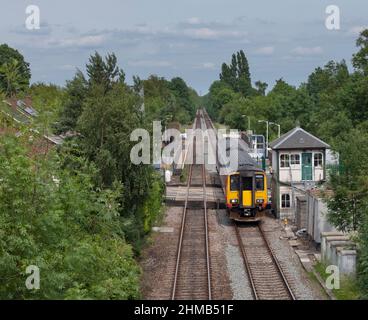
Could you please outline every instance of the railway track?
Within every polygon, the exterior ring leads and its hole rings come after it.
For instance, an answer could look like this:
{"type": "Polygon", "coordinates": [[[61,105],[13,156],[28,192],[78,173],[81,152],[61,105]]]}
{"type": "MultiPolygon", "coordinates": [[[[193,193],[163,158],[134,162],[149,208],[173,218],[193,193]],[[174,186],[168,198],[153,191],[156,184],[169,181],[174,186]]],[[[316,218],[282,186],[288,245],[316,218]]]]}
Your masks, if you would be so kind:
{"type": "MultiPolygon", "coordinates": [[[[172,300],[180,300],[184,299],[189,300],[211,300],[211,283],[210,260],[209,246],[208,223],[206,193],[206,177],[205,166],[195,164],[195,155],[194,158],[194,164],[190,164],[187,187],[187,193],[185,202],[177,251],[175,273],[171,296],[172,300]],[[203,206],[197,209],[189,209],[188,204],[189,190],[192,184],[197,184],[202,183],[204,196],[203,201],[203,206]]],[[[197,115],[196,122],[196,129],[201,127],[201,119],[197,115]]],[[[195,145],[196,141],[194,141],[194,146],[193,150],[196,150],[195,145]]]]}
{"type": "MultiPolygon", "coordinates": [[[[273,251],[268,242],[260,221],[260,223],[255,225],[240,225],[234,223],[235,230],[239,246],[254,299],[259,300],[263,299],[292,300],[296,299],[280,265],[273,251]]],[[[213,128],[213,125],[207,113],[203,112],[207,128],[213,128]]]]}
{"type": "Polygon", "coordinates": [[[267,240],[261,224],[243,225],[239,225],[235,223],[234,226],[245,267],[252,291],[252,294],[255,300],[296,300],[280,265],[267,240]]]}

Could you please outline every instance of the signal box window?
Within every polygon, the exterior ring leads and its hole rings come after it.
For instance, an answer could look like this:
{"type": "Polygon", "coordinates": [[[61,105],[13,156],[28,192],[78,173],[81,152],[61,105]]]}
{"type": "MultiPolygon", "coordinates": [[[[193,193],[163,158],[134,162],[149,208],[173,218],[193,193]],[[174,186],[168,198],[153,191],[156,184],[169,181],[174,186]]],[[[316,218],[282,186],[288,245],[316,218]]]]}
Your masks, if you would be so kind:
{"type": "Polygon", "coordinates": [[[291,154],[290,157],[290,164],[293,165],[300,165],[300,155],[298,154],[291,154]]]}
{"type": "Polygon", "coordinates": [[[323,163],[323,157],[322,153],[318,153],[314,154],[314,166],[317,167],[322,167],[323,163]]]}
{"type": "Polygon", "coordinates": [[[281,207],[284,208],[290,208],[291,206],[290,194],[282,194],[281,201],[281,207]]]}
{"type": "Polygon", "coordinates": [[[256,189],[257,190],[264,190],[264,176],[262,175],[257,175],[255,179],[256,189]]]}
{"type": "Polygon", "coordinates": [[[233,191],[239,191],[239,175],[232,175],[230,178],[230,190],[233,191]]]}
{"type": "Polygon", "coordinates": [[[282,154],[280,157],[280,164],[281,168],[290,167],[290,162],[289,155],[287,154],[282,154]]]}

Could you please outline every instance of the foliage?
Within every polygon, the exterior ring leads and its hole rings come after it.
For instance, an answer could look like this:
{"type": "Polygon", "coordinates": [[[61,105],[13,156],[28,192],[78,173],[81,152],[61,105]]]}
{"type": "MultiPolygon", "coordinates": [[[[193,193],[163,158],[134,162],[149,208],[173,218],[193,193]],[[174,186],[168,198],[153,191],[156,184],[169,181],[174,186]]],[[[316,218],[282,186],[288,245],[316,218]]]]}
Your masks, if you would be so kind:
{"type": "Polygon", "coordinates": [[[95,190],[90,177],[92,168],[85,162],[85,170],[72,172],[59,168],[60,157],[51,153],[48,158],[29,157],[29,137],[25,135],[19,139],[14,136],[0,136],[0,219],[2,227],[0,233],[0,272],[2,276],[1,299],[130,299],[139,297],[138,284],[139,270],[133,258],[131,247],[125,243],[124,236],[119,221],[119,189],[111,190],[95,190]],[[25,287],[26,269],[30,264],[40,267],[40,290],[29,290],[25,287]]]}
{"type": "Polygon", "coordinates": [[[243,50],[241,50],[235,54],[233,54],[230,66],[223,62],[220,76],[220,80],[228,85],[234,92],[238,92],[245,96],[249,96],[252,92],[251,78],[250,74],[248,61],[243,50]]]}
{"type": "Polygon", "coordinates": [[[103,86],[105,91],[110,90],[114,84],[119,83],[125,83],[125,74],[123,70],[118,67],[115,53],[109,54],[108,53],[104,60],[101,55],[96,51],[95,54],[90,57],[89,62],[86,67],[87,74],[89,78],[89,85],[92,86],[97,84],[103,86]]]}
{"type": "Polygon", "coordinates": [[[32,103],[33,107],[37,110],[38,116],[34,120],[34,125],[37,130],[45,134],[51,134],[55,123],[58,119],[59,115],[63,102],[65,98],[65,93],[64,89],[52,84],[36,83],[31,85],[30,89],[25,93],[32,98],[32,103]]]}
{"type": "Polygon", "coordinates": [[[359,49],[359,50],[353,57],[353,66],[358,70],[362,72],[366,75],[368,75],[368,29],[364,29],[361,33],[359,37],[356,42],[356,44],[359,49]]]}
{"type": "Polygon", "coordinates": [[[59,112],[60,116],[58,121],[55,126],[57,132],[59,133],[71,131],[75,131],[78,119],[82,113],[83,109],[83,103],[87,95],[88,89],[86,80],[82,72],[78,71],[74,77],[71,81],[67,81],[65,91],[65,98],[63,99],[62,106],[59,112]]]}
{"type": "MultiPolygon", "coordinates": [[[[340,282],[340,288],[338,289],[332,289],[332,292],[336,299],[341,300],[356,300],[360,298],[359,284],[358,284],[357,280],[351,277],[341,277],[340,282]]],[[[326,268],[327,266],[322,263],[318,262],[314,267],[315,269],[325,282],[330,275],[331,274],[326,273],[326,268]]]]}
{"type": "Polygon", "coordinates": [[[25,62],[24,57],[16,50],[10,47],[6,44],[2,44],[0,47],[0,91],[6,92],[8,96],[10,96],[22,90],[26,89],[29,85],[31,74],[29,66],[29,63],[25,62]]]}
{"type": "Polygon", "coordinates": [[[5,88],[5,92],[8,97],[12,97],[16,95],[24,87],[23,80],[20,70],[20,66],[19,62],[15,59],[5,63],[0,66],[0,78],[2,79],[3,83],[3,87],[5,88]]]}

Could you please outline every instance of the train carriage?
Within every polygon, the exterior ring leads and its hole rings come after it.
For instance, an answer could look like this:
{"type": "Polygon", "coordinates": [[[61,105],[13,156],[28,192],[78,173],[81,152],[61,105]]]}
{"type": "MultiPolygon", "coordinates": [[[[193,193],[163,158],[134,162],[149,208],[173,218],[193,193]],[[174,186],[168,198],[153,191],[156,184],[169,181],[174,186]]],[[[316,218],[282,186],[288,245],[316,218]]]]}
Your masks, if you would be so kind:
{"type": "Polygon", "coordinates": [[[257,221],[258,219],[257,213],[267,208],[268,202],[267,176],[263,169],[259,167],[249,154],[247,146],[243,140],[239,139],[235,145],[236,146],[230,146],[231,144],[229,140],[227,144],[226,152],[237,157],[235,160],[230,162],[238,164],[236,168],[232,168],[220,166],[220,178],[221,178],[226,200],[226,206],[228,209],[230,217],[235,220],[246,221],[257,221]],[[232,153],[233,148],[237,148],[236,152],[232,153]]]}

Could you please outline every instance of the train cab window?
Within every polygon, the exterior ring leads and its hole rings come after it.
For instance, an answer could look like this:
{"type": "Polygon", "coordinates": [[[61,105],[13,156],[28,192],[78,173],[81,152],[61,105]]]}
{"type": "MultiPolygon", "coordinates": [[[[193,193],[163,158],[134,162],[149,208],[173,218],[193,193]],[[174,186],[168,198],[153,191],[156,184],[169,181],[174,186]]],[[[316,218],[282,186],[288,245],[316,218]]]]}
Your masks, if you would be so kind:
{"type": "Polygon", "coordinates": [[[230,191],[238,191],[239,189],[239,175],[234,175],[230,176],[230,191]]]}
{"type": "Polygon", "coordinates": [[[244,177],[242,178],[243,184],[243,190],[246,191],[252,191],[253,189],[253,178],[251,177],[244,177]]]}
{"type": "Polygon", "coordinates": [[[280,164],[281,168],[290,167],[290,163],[289,154],[281,154],[280,157],[280,164]]]}
{"type": "Polygon", "coordinates": [[[323,157],[322,153],[315,153],[314,156],[314,166],[317,167],[322,167],[323,165],[323,157]]]}
{"type": "Polygon", "coordinates": [[[290,194],[282,194],[281,199],[281,207],[284,208],[289,208],[291,207],[291,203],[290,194]]]}
{"type": "Polygon", "coordinates": [[[264,190],[264,176],[262,175],[256,175],[255,179],[256,189],[257,190],[264,190]]]}

